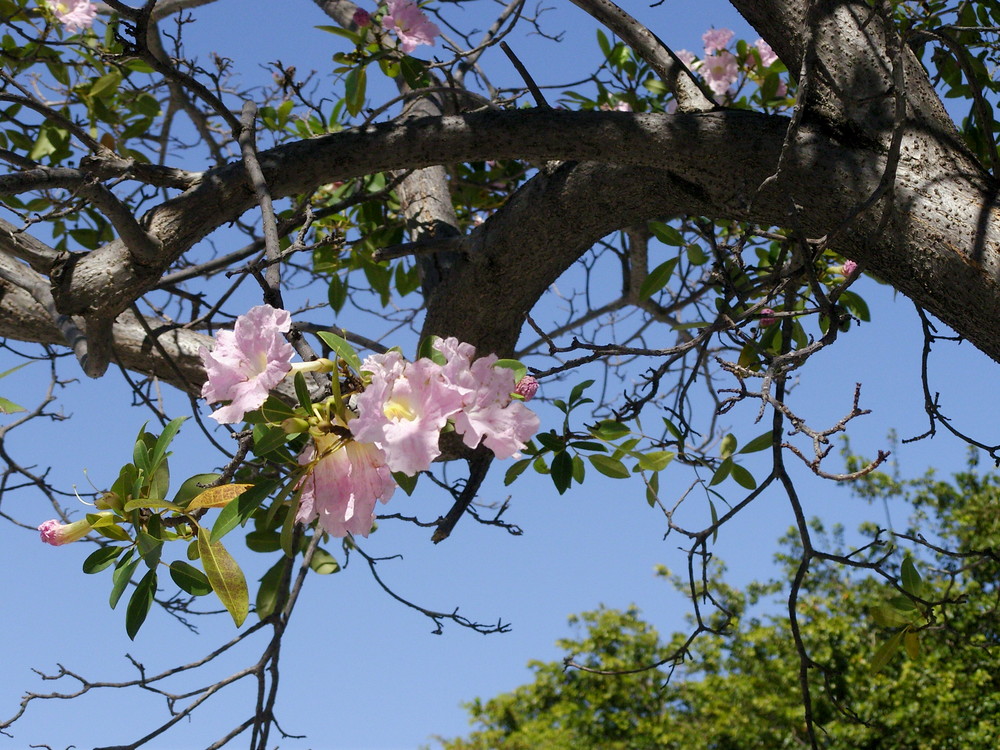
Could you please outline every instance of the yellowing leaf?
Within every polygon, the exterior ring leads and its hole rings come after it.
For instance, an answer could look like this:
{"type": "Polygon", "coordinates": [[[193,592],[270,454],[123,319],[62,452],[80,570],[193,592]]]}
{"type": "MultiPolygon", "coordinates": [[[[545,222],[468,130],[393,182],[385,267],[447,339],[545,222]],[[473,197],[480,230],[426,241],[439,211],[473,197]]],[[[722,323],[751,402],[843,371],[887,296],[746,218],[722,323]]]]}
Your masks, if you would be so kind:
{"type": "Polygon", "coordinates": [[[225,506],[234,499],[253,486],[250,484],[228,484],[207,489],[192,499],[190,503],[186,506],[188,510],[200,508],[220,508],[225,506]]]}
{"type": "Polygon", "coordinates": [[[237,627],[241,626],[247,615],[249,608],[248,587],[243,573],[236,562],[220,542],[211,542],[209,531],[199,527],[198,538],[198,548],[206,576],[213,589],[232,617],[237,627]]]}

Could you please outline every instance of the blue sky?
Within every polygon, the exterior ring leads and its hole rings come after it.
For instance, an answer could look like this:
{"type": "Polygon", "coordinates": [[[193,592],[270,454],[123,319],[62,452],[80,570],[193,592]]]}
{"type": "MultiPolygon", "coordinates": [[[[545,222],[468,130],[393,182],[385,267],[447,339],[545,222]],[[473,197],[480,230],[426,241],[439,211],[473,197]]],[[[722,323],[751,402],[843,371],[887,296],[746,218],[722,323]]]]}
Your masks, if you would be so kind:
{"type": "MultiPolygon", "coordinates": [[[[379,572],[396,592],[423,606],[485,622],[501,619],[512,626],[509,634],[481,636],[450,624],[437,636],[430,621],[381,593],[359,557],[338,575],[309,578],[284,646],[279,719],[284,730],[308,739],[280,741],[281,747],[326,750],[387,750],[416,747],[434,735],[455,736],[468,728],[459,702],[493,695],[528,681],[527,660],[559,658],[552,642],[568,633],[566,617],[582,610],[636,603],[663,634],[684,627],[686,601],[653,575],[658,563],[680,570],[682,538],[663,537],[664,520],[645,504],[641,485],[590,476],[583,488],[558,497],[547,478],[528,475],[507,489],[496,470],[482,497],[498,501],[513,494],[509,518],[525,530],[520,538],[464,521],[449,540],[434,547],[427,531],[389,520],[363,546],[372,556],[403,556],[380,563],[379,572]]],[[[115,681],[135,677],[125,652],[155,672],[198,657],[234,634],[228,617],[207,618],[196,637],[155,609],[134,644],[125,639],[121,612],[107,609],[109,576],[79,573],[89,546],[43,547],[34,533],[8,526],[0,560],[7,604],[0,642],[0,717],[10,716],[24,690],[70,692],[75,686],[39,682],[29,669],[53,672],[57,663],[89,679],[115,681]]],[[[833,424],[850,409],[855,383],[862,383],[862,405],[874,413],[852,424],[854,450],[869,454],[884,446],[889,429],[906,438],[926,430],[919,380],[920,330],[911,303],[868,279],[855,287],[870,303],[873,323],[852,329],[838,345],[811,360],[791,396],[792,405],[817,424],[833,424]]],[[[14,436],[19,458],[52,466],[57,483],[106,486],[131,454],[132,441],[148,413],[130,407],[121,377],[113,372],[99,382],[82,379],[63,390],[59,403],[72,420],[33,425],[14,436]]],[[[222,0],[194,11],[199,23],[184,28],[192,53],[215,51],[232,58],[247,80],[269,75],[256,65],[275,59],[325,74],[338,39],[312,27],[328,22],[311,2],[272,3],[222,0]]],[[[162,698],[107,689],[73,701],[34,703],[0,747],[113,744],[134,740],[165,717],[162,698]]],[[[988,435],[998,416],[996,403],[982,399],[994,365],[967,345],[942,345],[932,369],[945,411],[967,431],[988,435]]],[[[776,541],[793,521],[784,498],[774,493],[762,497],[738,521],[720,533],[717,548],[736,585],[769,573],[776,541]]],[[[597,59],[594,26],[581,10],[562,4],[543,19],[548,32],[566,31],[560,44],[514,34],[510,43],[541,84],[571,81],[580,61],[597,59]]],[[[726,25],[751,42],[756,37],[726,3],[672,0],[652,9],[644,3],[625,4],[671,46],[698,50],[703,30],[726,25]]],[[[253,704],[251,684],[217,697],[149,748],[189,748],[209,743],[245,717],[253,704]]],[[[852,497],[846,489],[811,477],[799,470],[807,511],[854,528],[862,518],[881,520],[884,512],[852,497]]],[[[894,457],[905,477],[935,466],[944,474],[962,467],[966,453],[959,441],[943,437],[902,447],[894,457]]],[[[35,364],[2,381],[2,394],[28,406],[40,394],[42,365],[35,364]]],[[[172,458],[175,476],[205,471],[203,446],[189,425],[172,458]]],[[[51,516],[42,498],[18,492],[2,510],[34,524],[51,516]]],[[[747,404],[726,416],[745,441],[765,430],[750,423],[756,408],[747,404]]],[[[255,652],[244,651],[194,682],[215,680],[249,663],[255,652]]],[[[487,62],[499,83],[514,85],[518,80],[496,50],[487,62]]],[[[421,510],[422,492],[393,500],[392,511],[421,510]]],[[[251,579],[271,564],[262,556],[240,556],[251,579]]],[[[14,364],[3,351],[0,371],[14,364]]],[[[543,409],[543,425],[557,418],[543,409]]],[[[167,395],[183,414],[183,401],[167,395]]],[[[438,494],[424,502],[444,503],[438,494]]]]}

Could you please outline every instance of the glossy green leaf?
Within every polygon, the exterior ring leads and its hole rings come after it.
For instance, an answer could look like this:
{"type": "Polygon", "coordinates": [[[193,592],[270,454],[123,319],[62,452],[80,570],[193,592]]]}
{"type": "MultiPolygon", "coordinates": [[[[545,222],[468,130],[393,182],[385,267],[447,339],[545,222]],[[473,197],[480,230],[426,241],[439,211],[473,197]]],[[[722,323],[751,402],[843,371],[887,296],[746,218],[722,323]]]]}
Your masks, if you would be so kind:
{"type": "Polygon", "coordinates": [[[901,566],[901,584],[904,591],[916,597],[920,597],[922,590],[922,581],[911,556],[907,556],[904,560],[901,566]]]}
{"type": "Polygon", "coordinates": [[[563,494],[568,490],[572,483],[572,476],[573,468],[571,455],[565,451],[560,451],[554,455],[550,468],[550,474],[553,482],[559,494],[563,494]]]}
{"type": "Polygon", "coordinates": [[[347,75],[344,82],[345,88],[345,101],[348,112],[353,116],[359,114],[365,103],[367,80],[366,67],[353,68],[347,75]]]}
{"type": "Polygon", "coordinates": [[[206,576],[202,571],[186,562],[178,560],[172,562],[169,567],[171,578],[180,589],[194,596],[202,596],[211,593],[213,589],[206,576]]]}
{"type": "Polygon", "coordinates": [[[125,548],[120,546],[110,546],[97,549],[86,558],[83,564],[82,569],[85,574],[93,574],[105,569],[114,563],[125,548]]]}
{"type": "Polygon", "coordinates": [[[731,477],[742,487],[749,490],[756,489],[757,483],[752,473],[742,466],[738,464],[733,463],[731,470],[731,477]]]}
{"type": "Polygon", "coordinates": [[[255,600],[255,610],[259,619],[263,620],[272,614],[277,600],[280,583],[289,558],[282,557],[262,576],[255,600]]]}
{"type": "Polygon", "coordinates": [[[213,484],[221,475],[217,473],[204,473],[195,475],[185,480],[181,485],[171,502],[178,507],[185,507],[191,500],[199,495],[205,490],[207,486],[213,484]]]}
{"type": "Polygon", "coordinates": [[[661,471],[666,468],[675,457],[675,453],[667,451],[653,451],[639,455],[638,464],[641,469],[648,471],[656,472],[661,471]]]}
{"type": "Polygon", "coordinates": [[[267,480],[260,483],[243,492],[237,497],[224,507],[211,530],[211,539],[218,542],[230,531],[238,525],[245,524],[253,513],[278,486],[278,480],[267,480]]]}
{"type": "Polygon", "coordinates": [[[647,299],[655,293],[660,291],[666,286],[673,274],[675,268],[678,262],[678,258],[674,257],[659,265],[650,272],[644,280],[640,287],[638,295],[639,301],[647,299]]]}
{"type": "Polygon", "coordinates": [[[709,483],[709,486],[714,486],[725,480],[730,474],[734,465],[731,458],[727,458],[723,461],[722,461],[714,473],[709,483]]]}
{"type": "Polygon", "coordinates": [[[5,398],[0,397],[0,414],[10,414],[20,412],[26,412],[25,408],[5,398]]]}
{"type": "Polygon", "coordinates": [[[232,617],[237,628],[242,625],[249,610],[249,596],[246,580],[242,571],[236,562],[220,542],[211,540],[209,532],[201,527],[198,534],[198,545],[201,561],[208,580],[218,597],[232,617]]]}
{"type": "Polygon", "coordinates": [[[772,447],[773,443],[773,431],[769,431],[760,435],[753,439],[741,448],[738,452],[740,454],[747,454],[761,451],[772,447]]]}
{"type": "Polygon", "coordinates": [[[360,372],[361,368],[361,362],[360,358],[352,345],[343,338],[329,331],[321,331],[316,334],[327,346],[355,372],[360,372]]]}
{"type": "Polygon", "coordinates": [[[321,547],[317,547],[310,562],[310,568],[316,573],[322,575],[327,575],[339,572],[341,568],[338,562],[333,555],[321,547]]]}
{"type": "Polygon", "coordinates": [[[601,439],[608,441],[616,440],[631,433],[631,430],[625,425],[619,422],[611,420],[606,420],[599,423],[596,429],[592,430],[592,434],[601,439]]]}
{"type": "Polygon", "coordinates": [[[533,459],[525,458],[517,461],[507,468],[504,478],[504,485],[509,485],[514,481],[526,470],[533,459]]]}
{"type": "Polygon", "coordinates": [[[133,640],[144,622],[153,602],[156,590],[156,569],[152,568],[143,576],[129,600],[126,610],[125,622],[126,632],[129,638],[133,640]]]}
{"type": "Polygon", "coordinates": [[[878,673],[885,667],[895,654],[901,644],[904,633],[901,631],[896,633],[887,641],[881,645],[874,655],[869,666],[872,673],[878,673]]]}
{"type": "Polygon", "coordinates": [[[527,367],[518,360],[512,359],[501,359],[494,363],[494,367],[500,368],[504,368],[512,370],[514,374],[514,379],[515,383],[519,382],[527,373],[527,367]]]}
{"type": "Polygon", "coordinates": [[[397,484],[404,492],[407,496],[411,496],[415,488],[420,474],[412,475],[412,476],[404,474],[401,472],[394,472],[392,475],[397,484]]]}
{"type": "Polygon", "coordinates": [[[110,607],[114,609],[130,580],[133,573],[140,562],[139,558],[134,558],[134,552],[130,549],[117,563],[112,576],[112,588],[109,600],[110,607]]]}
{"type": "Polygon", "coordinates": [[[593,467],[600,473],[608,477],[620,479],[628,478],[632,475],[622,462],[611,457],[597,454],[587,457],[593,467]]]}

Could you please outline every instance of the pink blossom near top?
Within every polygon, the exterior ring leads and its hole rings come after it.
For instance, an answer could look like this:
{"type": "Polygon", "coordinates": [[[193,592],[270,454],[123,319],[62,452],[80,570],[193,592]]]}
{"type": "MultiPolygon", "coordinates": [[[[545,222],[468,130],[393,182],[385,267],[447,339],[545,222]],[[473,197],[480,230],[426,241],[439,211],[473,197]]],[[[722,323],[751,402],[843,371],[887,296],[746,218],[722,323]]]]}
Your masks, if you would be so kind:
{"type": "Polygon", "coordinates": [[[773,309],[765,307],[760,310],[760,315],[759,322],[762,327],[768,327],[775,324],[778,320],[774,316],[775,311],[773,309]]]}
{"type": "Polygon", "coordinates": [[[734,35],[733,31],[727,28],[720,28],[718,29],[710,29],[703,34],[702,38],[706,55],[716,51],[723,51],[726,47],[734,35]]]}
{"type": "Polygon", "coordinates": [[[729,52],[724,50],[716,54],[707,56],[703,62],[701,70],[710,89],[718,96],[725,95],[738,78],[739,72],[736,56],[729,52]]]}
{"type": "Polygon", "coordinates": [[[539,387],[539,382],[534,376],[525,374],[518,383],[515,388],[514,392],[522,397],[524,401],[528,401],[534,397],[539,387]]]}
{"type": "Polygon", "coordinates": [[[94,527],[85,519],[68,524],[64,524],[54,519],[43,522],[38,528],[41,541],[54,546],[58,546],[76,541],[87,535],[94,527]]]}
{"type": "Polygon", "coordinates": [[[764,68],[769,67],[779,59],[769,44],[764,39],[757,39],[754,43],[754,45],[758,51],[761,59],[761,63],[764,68]]]}
{"type": "Polygon", "coordinates": [[[846,260],[842,267],[842,273],[845,277],[850,275],[854,273],[858,265],[855,261],[851,260],[846,260]]]}
{"type": "Polygon", "coordinates": [[[299,483],[301,494],[296,520],[306,524],[317,518],[319,527],[334,537],[343,537],[349,534],[367,537],[375,520],[374,508],[377,500],[386,504],[397,486],[386,463],[385,453],[373,444],[358,442],[331,434],[317,438],[305,448],[298,458],[299,464],[312,467],[299,483]]]}
{"type": "Polygon", "coordinates": [[[400,41],[400,47],[403,52],[409,54],[419,45],[424,44],[434,46],[434,38],[440,34],[440,29],[432,22],[427,17],[413,0],[388,0],[387,6],[388,10],[381,20],[384,28],[394,30],[400,41]]]}
{"type": "Polygon", "coordinates": [[[68,0],[64,2],[56,0],[46,0],[46,3],[67,32],[75,33],[92,26],[97,14],[97,8],[96,4],[87,0],[68,0]]]}
{"type": "Polygon", "coordinates": [[[232,403],[217,410],[210,416],[222,425],[241,421],[246,412],[259,408],[266,400],[269,391],[279,383],[291,369],[290,361],[295,351],[282,335],[290,330],[291,318],[287,311],[276,309],[267,304],[253,308],[244,315],[237,318],[233,331],[224,330],[217,332],[215,348],[210,352],[203,346],[199,352],[205,367],[208,378],[202,389],[202,397],[211,402],[228,401],[232,403]]]}
{"type": "Polygon", "coordinates": [[[440,433],[450,417],[463,406],[463,391],[446,378],[443,367],[425,358],[407,363],[397,351],[366,357],[361,369],[372,374],[371,382],[355,401],[359,417],[351,422],[350,429],[357,440],[375,444],[385,451],[386,461],[391,470],[410,475],[429,469],[431,463],[440,453],[438,445],[440,433]]]}

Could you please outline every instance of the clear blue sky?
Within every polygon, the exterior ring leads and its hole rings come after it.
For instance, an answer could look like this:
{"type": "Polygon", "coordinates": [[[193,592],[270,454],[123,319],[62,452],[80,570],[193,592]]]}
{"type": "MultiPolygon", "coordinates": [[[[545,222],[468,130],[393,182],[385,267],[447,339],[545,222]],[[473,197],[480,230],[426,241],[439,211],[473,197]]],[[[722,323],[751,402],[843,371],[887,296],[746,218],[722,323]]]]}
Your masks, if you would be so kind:
{"type": "MultiPolygon", "coordinates": [[[[636,602],[663,634],[684,627],[685,600],[653,576],[656,564],[682,568],[681,539],[663,537],[664,520],[646,505],[640,485],[590,477],[584,487],[560,498],[547,479],[527,476],[508,490],[497,470],[483,497],[498,500],[514,494],[509,517],[526,531],[520,538],[464,521],[444,544],[432,546],[427,531],[389,520],[364,545],[369,554],[404,557],[380,564],[380,574],[398,593],[426,607],[448,612],[457,607],[471,620],[510,622],[511,633],[484,637],[450,624],[436,637],[429,621],[380,592],[360,557],[337,576],[309,578],[284,646],[278,715],[284,730],[308,739],[280,741],[280,747],[322,750],[387,750],[416,747],[434,735],[455,736],[468,728],[460,701],[493,695],[528,681],[527,660],[559,658],[552,642],[567,634],[566,616],[604,604],[620,608],[636,602]]],[[[8,526],[0,560],[6,602],[0,641],[0,717],[12,715],[22,691],[71,690],[71,684],[41,683],[29,670],[54,671],[57,662],[89,679],[115,681],[135,677],[125,652],[155,672],[202,655],[233,634],[229,617],[208,618],[196,637],[155,609],[134,645],[125,638],[121,613],[108,610],[109,575],[83,576],[79,564],[92,548],[80,545],[55,549],[39,544],[36,534],[8,526]]],[[[853,330],[838,345],[811,360],[791,398],[795,407],[818,424],[834,423],[849,410],[855,382],[863,383],[862,406],[875,410],[851,432],[854,449],[869,454],[884,446],[890,428],[906,438],[926,430],[919,381],[920,330],[910,302],[865,279],[857,287],[872,307],[873,323],[853,330]]],[[[73,383],[61,395],[60,405],[72,420],[34,425],[13,439],[19,457],[52,467],[56,483],[93,483],[104,488],[130,455],[135,433],[149,414],[127,406],[126,387],[113,371],[104,380],[73,383]]],[[[230,56],[248,81],[267,74],[254,66],[275,59],[326,74],[339,39],[312,28],[327,21],[309,0],[220,2],[194,10],[199,23],[184,28],[190,51],[230,56]]],[[[83,747],[132,741],[166,716],[161,698],[113,689],[57,705],[36,702],[0,746],[18,748],[39,743],[83,747]]],[[[566,31],[562,44],[516,34],[509,41],[541,84],[572,80],[578,62],[597,58],[593,23],[577,8],[562,3],[543,18],[547,32],[566,31]]],[[[792,522],[785,500],[776,493],[760,498],[743,519],[720,533],[716,551],[728,564],[735,584],[768,574],[776,540],[792,522]]],[[[947,412],[966,430],[984,432],[997,423],[997,404],[980,400],[995,367],[967,345],[942,347],[933,372],[947,412]]],[[[724,1],[672,0],[652,9],[645,3],[625,3],[671,46],[698,50],[702,31],[711,26],[729,26],[751,42],[756,37],[724,1]]],[[[246,717],[254,702],[249,681],[244,689],[218,696],[149,748],[200,748],[246,717]]],[[[861,518],[883,519],[883,509],[866,506],[843,489],[800,473],[807,510],[854,528],[861,518]]],[[[895,457],[904,476],[912,476],[932,465],[947,473],[963,466],[965,449],[946,437],[902,448],[895,457]]],[[[3,381],[0,393],[28,406],[39,393],[42,366],[35,364],[3,381]]],[[[209,470],[190,426],[172,461],[176,476],[209,470]]],[[[51,516],[42,497],[19,493],[2,510],[34,524],[51,516]]],[[[747,405],[727,416],[745,440],[765,430],[750,423],[754,409],[747,405]]],[[[246,650],[195,681],[200,685],[246,665],[255,654],[246,650]]],[[[485,61],[500,83],[516,84],[516,76],[493,50],[485,61]]],[[[240,557],[252,579],[271,562],[247,552],[240,557]]],[[[412,500],[398,494],[389,510],[406,513],[420,507],[420,492],[412,500]]],[[[14,364],[1,353],[0,371],[14,364]]]]}

